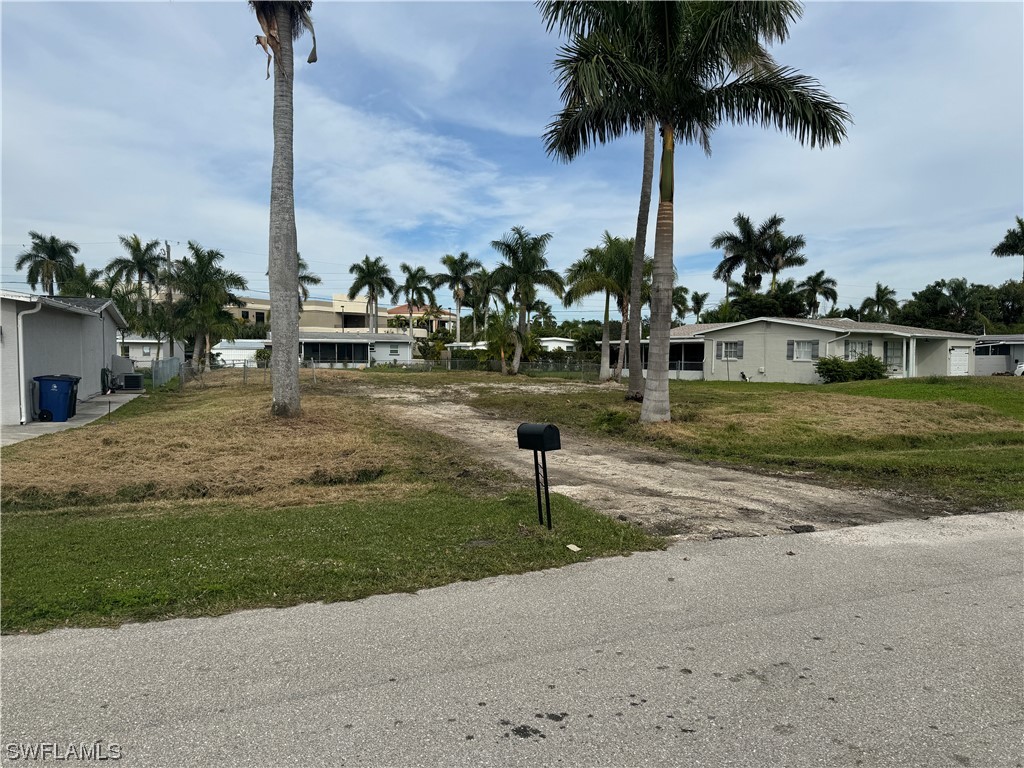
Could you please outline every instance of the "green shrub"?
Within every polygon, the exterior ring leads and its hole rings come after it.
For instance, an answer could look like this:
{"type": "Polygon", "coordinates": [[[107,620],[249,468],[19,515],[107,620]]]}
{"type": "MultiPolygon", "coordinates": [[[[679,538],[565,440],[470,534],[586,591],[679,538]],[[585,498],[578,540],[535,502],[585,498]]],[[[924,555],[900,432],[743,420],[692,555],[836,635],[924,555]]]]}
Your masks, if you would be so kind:
{"type": "Polygon", "coordinates": [[[884,362],[878,358],[871,355],[863,355],[855,360],[847,361],[838,356],[821,357],[815,365],[816,371],[825,384],[853,381],[882,379],[886,378],[886,368],[884,362]]]}

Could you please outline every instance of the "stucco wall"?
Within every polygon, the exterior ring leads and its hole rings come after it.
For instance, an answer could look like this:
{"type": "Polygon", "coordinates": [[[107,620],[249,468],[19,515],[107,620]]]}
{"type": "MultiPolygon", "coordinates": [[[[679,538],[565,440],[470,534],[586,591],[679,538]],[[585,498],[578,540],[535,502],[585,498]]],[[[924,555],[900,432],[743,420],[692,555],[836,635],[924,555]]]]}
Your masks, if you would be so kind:
{"type": "Polygon", "coordinates": [[[18,371],[17,324],[16,316],[18,308],[30,308],[29,304],[19,304],[9,301],[3,301],[0,305],[0,326],[2,326],[2,340],[0,340],[0,417],[3,425],[15,425],[20,423],[20,415],[18,371]]]}
{"type": "MultiPolygon", "coordinates": [[[[814,361],[786,360],[788,340],[819,341],[819,355],[836,354],[836,344],[831,345],[826,353],[826,342],[835,335],[810,329],[778,324],[757,323],[738,328],[714,332],[713,337],[706,338],[705,355],[705,379],[741,381],[740,372],[744,372],[751,381],[762,381],[804,383],[819,383],[820,379],[815,370],[814,361]],[[715,360],[715,343],[719,341],[744,341],[743,360],[715,360]]],[[[838,354],[843,354],[841,341],[838,345],[838,354]]]]}
{"type": "Polygon", "coordinates": [[[947,339],[924,339],[918,338],[916,342],[917,360],[916,377],[930,376],[948,376],[949,343],[947,339]]]}

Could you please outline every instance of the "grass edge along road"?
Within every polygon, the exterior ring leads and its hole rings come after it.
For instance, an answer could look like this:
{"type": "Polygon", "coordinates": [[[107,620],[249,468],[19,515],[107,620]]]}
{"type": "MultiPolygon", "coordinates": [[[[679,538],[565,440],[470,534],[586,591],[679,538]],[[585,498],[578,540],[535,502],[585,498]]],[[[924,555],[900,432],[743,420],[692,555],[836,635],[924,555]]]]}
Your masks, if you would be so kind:
{"type": "Polygon", "coordinates": [[[310,417],[282,423],[251,413],[265,406],[268,390],[262,387],[239,391],[225,388],[136,400],[112,425],[99,423],[4,449],[2,631],[38,631],[65,626],[117,626],[125,622],[216,615],[245,608],[282,607],[307,602],[349,600],[390,592],[410,592],[454,582],[561,566],[588,559],[659,548],[664,541],[556,495],[552,497],[554,531],[537,525],[534,490],[491,468],[477,465],[464,448],[436,435],[389,423],[378,413],[337,396],[304,398],[310,417]],[[86,467],[77,485],[60,488],[29,484],[36,468],[64,461],[102,462],[104,450],[117,458],[135,453],[142,464],[169,460],[198,473],[188,482],[173,468],[137,466],[133,473],[122,469],[113,485],[87,484],[104,464],[86,467]],[[278,477],[281,489],[262,487],[248,479],[250,497],[235,483],[217,484],[222,460],[273,471],[275,458],[292,470],[294,478],[278,477]],[[204,440],[231,441],[240,418],[254,420],[259,444],[240,446],[225,457],[211,454],[203,476],[204,440]],[[322,463],[310,456],[301,434],[320,436],[333,425],[323,445],[343,445],[333,463],[325,447],[322,463]],[[364,434],[345,443],[342,424],[364,434]],[[181,446],[165,452],[151,448],[155,433],[159,443],[181,446]],[[292,503],[296,498],[325,499],[324,503],[292,503]],[[174,442],[171,433],[187,436],[174,442]]]}

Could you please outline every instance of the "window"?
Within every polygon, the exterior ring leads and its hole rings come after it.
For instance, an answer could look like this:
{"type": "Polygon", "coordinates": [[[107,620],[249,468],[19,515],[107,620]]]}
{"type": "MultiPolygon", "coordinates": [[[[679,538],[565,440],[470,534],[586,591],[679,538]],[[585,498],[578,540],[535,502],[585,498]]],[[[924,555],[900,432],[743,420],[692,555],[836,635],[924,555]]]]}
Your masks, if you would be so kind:
{"type": "Polygon", "coordinates": [[[903,369],[903,340],[888,340],[883,343],[884,364],[888,368],[903,369]]]}
{"type": "Polygon", "coordinates": [[[121,356],[124,357],[129,357],[130,355],[129,350],[129,346],[127,345],[122,345],[121,348],[121,356]]]}
{"type": "Polygon", "coordinates": [[[818,340],[787,340],[787,360],[800,361],[812,361],[819,359],[819,344],[818,340]]]}
{"type": "Polygon", "coordinates": [[[151,348],[149,345],[145,345],[142,349],[142,355],[145,357],[151,356],[151,348]]]}
{"type": "Polygon", "coordinates": [[[863,356],[867,356],[872,354],[872,342],[869,340],[851,340],[847,339],[845,342],[845,359],[849,361],[858,359],[863,356]]]}
{"type": "Polygon", "coordinates": [[[255,321],[258,325],[265,322],[265,313],[257,311],[255,314],[255,321]]]}
{"type": "Polygon", "coordinates": [[[399,344],[395,343],[390,343],[390,355],[395,356],[399,355],[399,344]]]}
{"type": "Polygon", "coordinates": [[[720,341],[716,343],[716,359],[738,360],[743,358],[743,341],[720,341]]]}
{"type": "Polygon", "coordinates": [[[241,313],[241,319],[246,321],[249,320],[249,311],[247,310],[242,310],[241,313]]]}

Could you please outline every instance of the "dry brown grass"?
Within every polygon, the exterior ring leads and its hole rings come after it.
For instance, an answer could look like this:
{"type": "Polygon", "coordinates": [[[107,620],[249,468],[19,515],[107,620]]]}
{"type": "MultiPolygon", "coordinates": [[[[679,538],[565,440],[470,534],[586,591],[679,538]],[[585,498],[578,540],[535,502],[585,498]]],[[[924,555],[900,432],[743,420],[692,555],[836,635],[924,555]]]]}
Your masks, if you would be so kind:
{"type": "Polygon", "coordinates": [[[160,409],[131,418],[114,418],[6,448],[3,452],[3,494],[5,502],[32,493],[59,496],[70,494],[132,500],[227,498],[252,506],[304,505],[403,496],[420,487],[414,467],[422,460],[421,447],[362,400],[345,395],[345,376],[318,373],[318,385],[304,392],[302,417],[288,421],[276,420],[269,415],[269,387],[251,381],[244,387],[237,371],[207,373],[204,386],[166,399],[160,409]],[[41,477],[40,466],[53,469],[41,477]],[[386,474],[386,484],[372,481],[386,474]]]}

